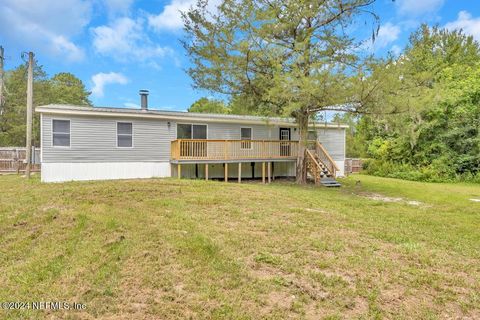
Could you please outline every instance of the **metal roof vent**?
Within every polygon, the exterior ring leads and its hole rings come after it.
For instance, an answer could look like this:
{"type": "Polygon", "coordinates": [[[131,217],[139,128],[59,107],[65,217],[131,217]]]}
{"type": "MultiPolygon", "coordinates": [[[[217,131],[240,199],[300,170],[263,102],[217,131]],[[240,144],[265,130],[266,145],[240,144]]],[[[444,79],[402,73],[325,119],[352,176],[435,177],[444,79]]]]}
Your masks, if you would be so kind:
{"type": "Polygon", "coordinates": [[[139,91],[139,92],[141,99],[141,110],[148,110],[148,97],[149,91],[143,89],[139,91]]]}

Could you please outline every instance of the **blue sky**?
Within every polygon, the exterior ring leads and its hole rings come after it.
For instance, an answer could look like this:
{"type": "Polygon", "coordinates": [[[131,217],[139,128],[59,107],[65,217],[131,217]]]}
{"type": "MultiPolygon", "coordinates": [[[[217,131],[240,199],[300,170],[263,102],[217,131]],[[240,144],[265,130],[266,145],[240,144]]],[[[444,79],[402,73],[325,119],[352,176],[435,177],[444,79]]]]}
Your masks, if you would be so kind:
{"type": "MultiPolygon", "coordinates": [[[[188,66],[188,59],[178,40],[182,38],[182,26],[179,11],[187,9],[196,0],[0,0],[0,43],[5,49],[5,58],[6,69],[11,69],[22,63],[21,52],[34,51],[39,62],[50,75],[60,72],[71,72],[81,79],[92,93],[91,99],[96,106],[129,107],[138,107],[138,89],[150,89],[150,106],[161,109],[185,110],[199,97],[212,95],[208,92],[196,91],[191,88],[191,81],[184,71],[188,66]]],[[[378,0],[374,7],[381,19],[381,28],[375,45],[368,49],[381,56],[389,51],[398,52],[405,46],[409,35],[421,23],[436,24],[451,29],[460,28],[480,41],[480,4],[478,0],[378,0]]]]}

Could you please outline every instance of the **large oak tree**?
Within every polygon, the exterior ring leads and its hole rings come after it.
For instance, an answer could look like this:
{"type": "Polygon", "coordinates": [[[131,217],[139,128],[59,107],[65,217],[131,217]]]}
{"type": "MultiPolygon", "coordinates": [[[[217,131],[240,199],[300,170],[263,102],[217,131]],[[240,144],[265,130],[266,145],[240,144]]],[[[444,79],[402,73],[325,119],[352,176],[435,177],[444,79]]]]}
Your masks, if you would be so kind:
{"type": "Polygon", "coordinates": [[[378,19],[372,10],[373,0],[223,0],[214,12],[209,9],[208,0],[201,0],[183,16],[187,36],[183,43],[193,64],[188,71],[194,83],[194,87],[232,96],[246,96],[259,106],[271,109],[273,113],[296,118],[300,134],[300,147],[297,165],[297,182],[304,183],[307,176],[304,156],[309,122],[320,111],[328,110],[357,111],[365,106],[373,87],[367,88],[365,65],[361,53],[362,45],[351,35],[359,25],[370,28],[374,38],[378,29],[378,19]]]}

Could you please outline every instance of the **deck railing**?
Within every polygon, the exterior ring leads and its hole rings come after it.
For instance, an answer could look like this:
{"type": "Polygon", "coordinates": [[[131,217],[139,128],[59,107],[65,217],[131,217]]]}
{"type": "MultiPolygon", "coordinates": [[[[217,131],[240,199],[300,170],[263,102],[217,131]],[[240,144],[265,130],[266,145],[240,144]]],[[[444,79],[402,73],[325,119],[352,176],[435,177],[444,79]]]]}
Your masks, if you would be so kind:
{"type": "Polygon", "coordinates": [[[317,141],[315,144],[315,150],[319,161],[320,161],[326,166],[328,170],[334,177],[336,176],[336,172],[340,170],[339,169],[336,163],[331,157],[322,144],[317,141]]]}
{"type": "Polygon", "coordinates": [[[171,142],[171,160],[232,160],[277,159],[295,159],[298,155],[298,141],[270,140],[216,140],[178,139],[171,142]]]}

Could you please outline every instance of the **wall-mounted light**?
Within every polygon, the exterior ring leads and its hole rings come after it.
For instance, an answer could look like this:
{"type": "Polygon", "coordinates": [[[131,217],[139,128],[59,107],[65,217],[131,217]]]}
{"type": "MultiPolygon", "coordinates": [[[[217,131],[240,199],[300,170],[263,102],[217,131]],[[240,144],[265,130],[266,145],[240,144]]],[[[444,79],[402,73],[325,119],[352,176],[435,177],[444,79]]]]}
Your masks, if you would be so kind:
{"type": "Polygon", "coordinates": [[[169,120],[167,123],[168,128],[170,129],[171,125],[171,123],[169,120]]]}

